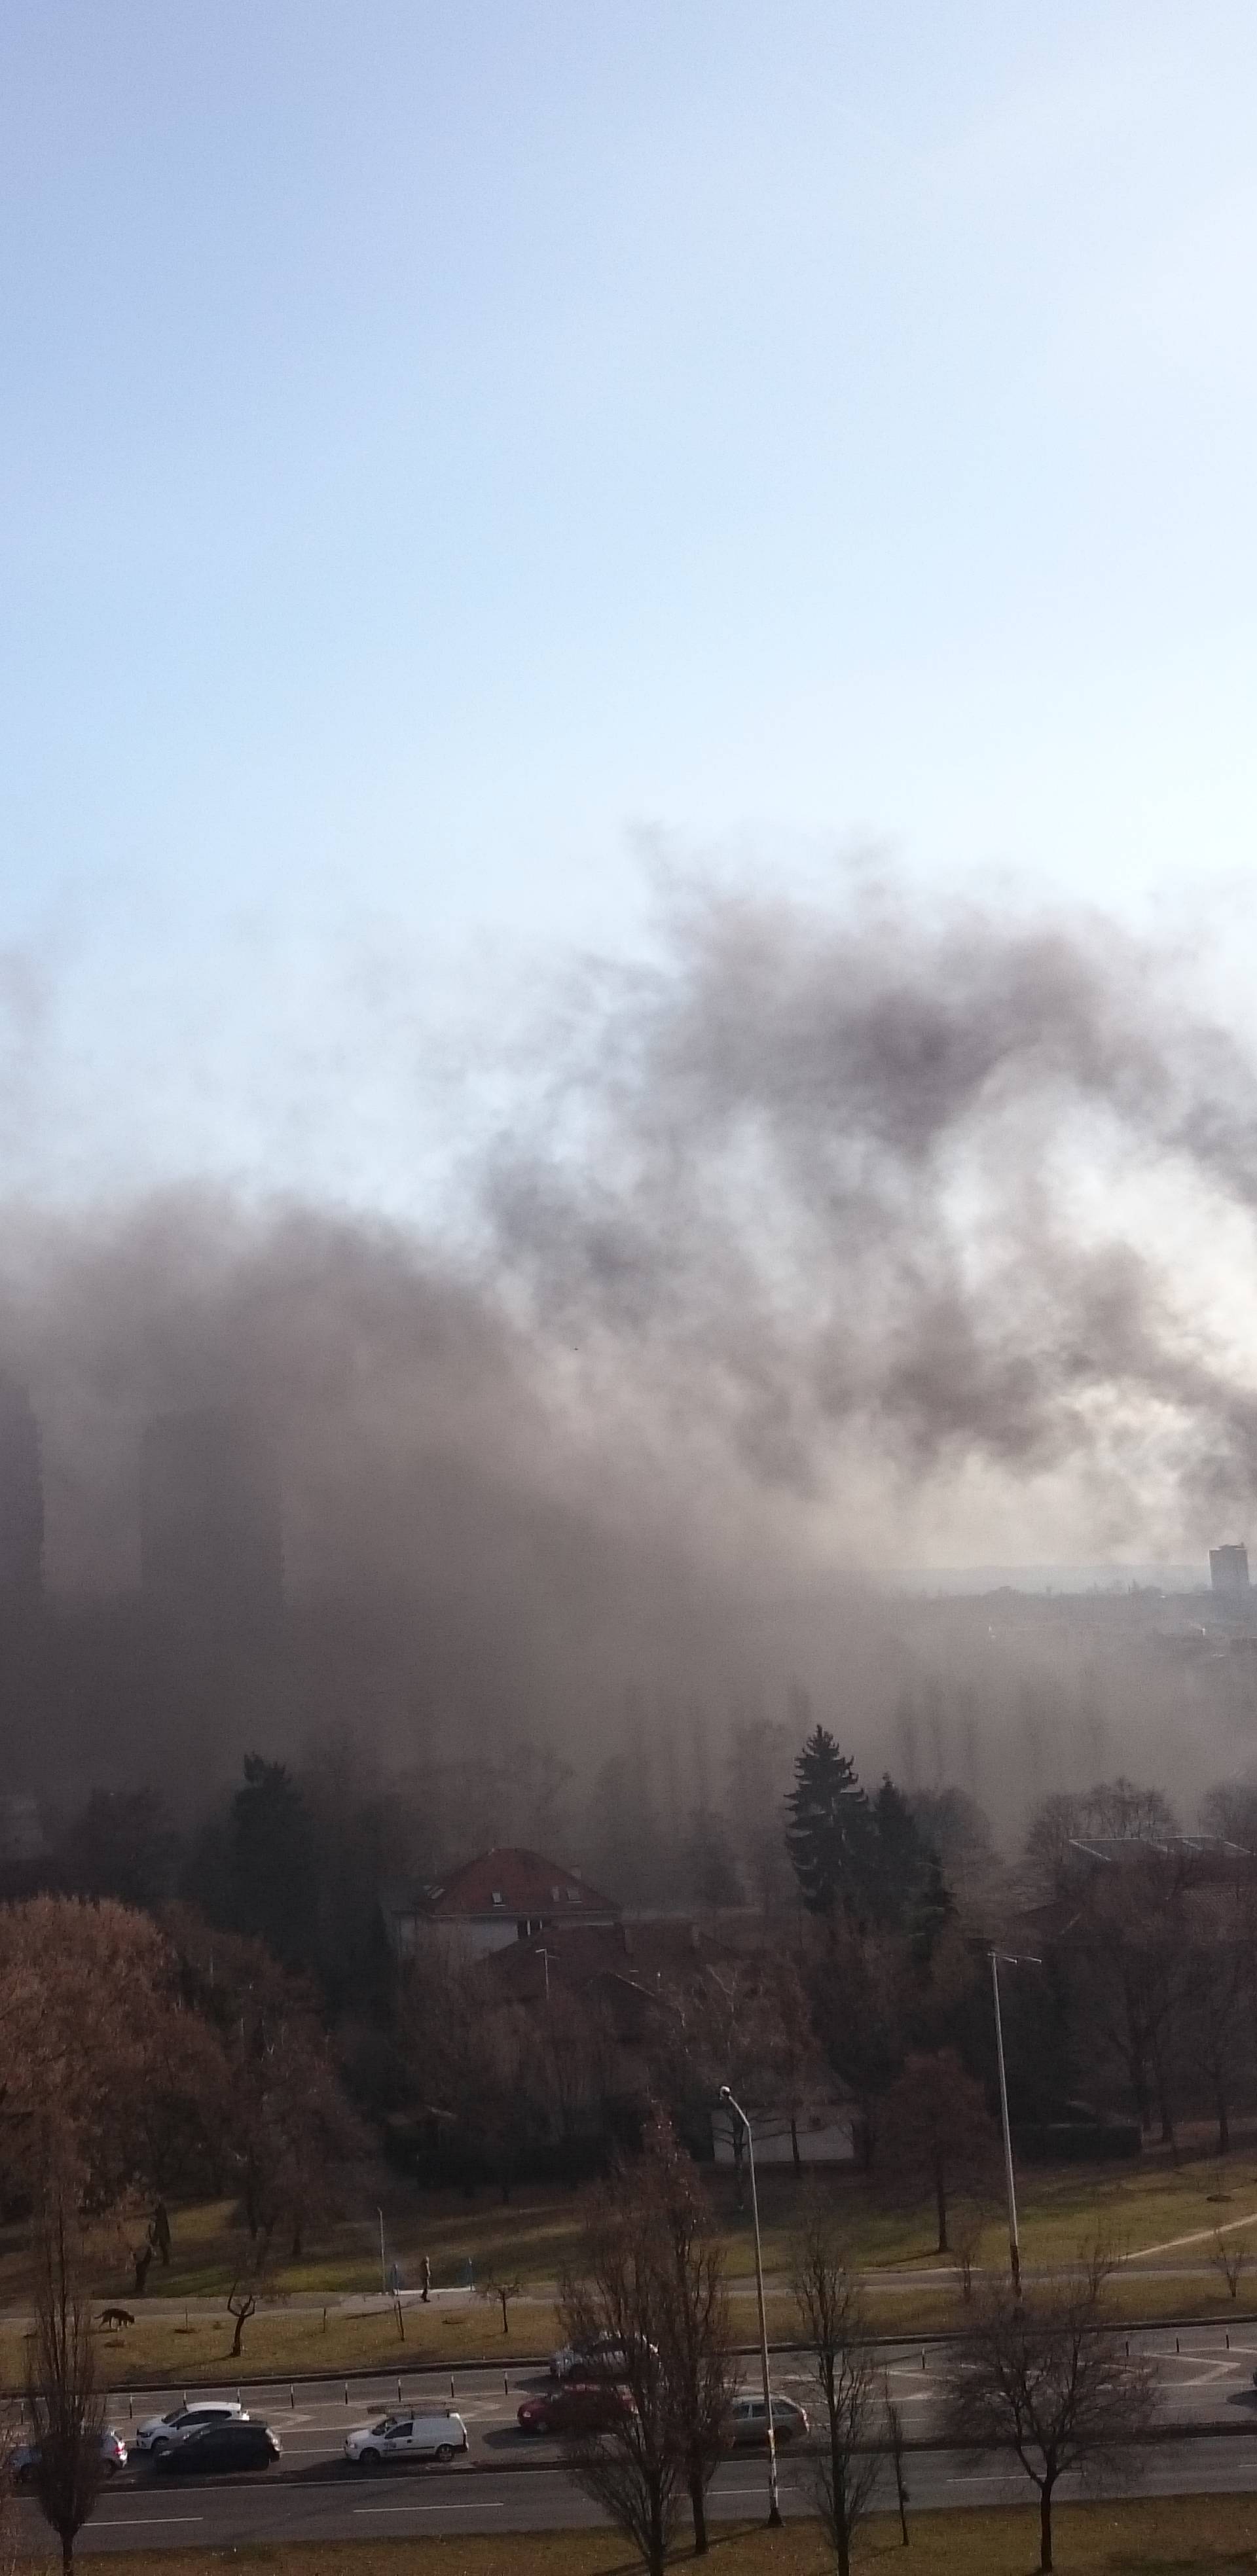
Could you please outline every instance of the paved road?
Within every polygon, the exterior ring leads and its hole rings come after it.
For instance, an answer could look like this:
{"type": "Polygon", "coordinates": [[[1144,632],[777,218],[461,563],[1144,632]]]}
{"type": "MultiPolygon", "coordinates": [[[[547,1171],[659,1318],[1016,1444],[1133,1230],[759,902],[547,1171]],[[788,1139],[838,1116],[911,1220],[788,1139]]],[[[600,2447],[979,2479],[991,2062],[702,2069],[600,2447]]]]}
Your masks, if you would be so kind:
{"type": "MultiPolygon", "coordinates": [[[[548,2383],[544,2371],[534,2368],[440,2370],[430,2367],[396,2374],[265,2385],[241,2382],[241,2394],[250,2411],[273,2423],[284,2445],[286,2462],[339,2455],[345,2431],[410,2398],[426,2395],[456,2404],[468,2423],[477,2460],[502,2460],[504,2445],[513,2456],[531,2456],[538,2446],[521,2442],[514,2425],[520,2397],[548,2383]]],[[[1147,2329],[1130,2336],[1131,2350],[1150,2356],[1155,2364],[1167,2424],[1257,2427],[1257,2323],[1240,2320],[1235,2328],[1147,2329]]],[[[931,2438],[936,2422],[947,2349],[942,2343],[919,2345],[888,2339],[879,2349],[893,2395],[902,2408],[911,2438],[931,2438]]],[[[183,2399],[183,2383],[114,2397],[109,2417],[125,2436],[132,2424],[183,2399]]],[[[773,2382],[808,2405],[812,2386],[805,2353],[781,2349],[773,2355],[773,2382]]],[[[755,2377],[755,2362],[748,2357],[743,2366],[748,2377],[755,2377]]]]}
{"type": "MultiPolygon", "coordinates": [[[[315,2540],[328,2543],[380,2533],[519,2531],[593,2525],[601,2517],[555,2466],[528,2473],[472,2470],[383,2472],[368,2485],[326,2466],[319,2470],[175,2487],[163,2481],[111,2492],[78,2544],[83,2551],[315,2540]]],[[[1161,2445],[1137,2455],[1106,2487],[1108,2494],[1223,2492],[1255,2496],[1250,2512],[1257,2532],[1257,2443],[1207,2439],[1161,2445]]],[[[1005,2460],[938,2451],[915,2454],[911,2464],[912,2507],[1024,2501],[1030,2510],[1034,2495],[1025,2477],[1005,2460]]],[[[755,2520],[766,2504],[763,2465],[748,2459],[721,2469],[710,2492],[713,2520],[755,2520]]],[[[782,2505],[788,2515],[812,2511],[806,2458],[800,2454],[783,2464],[782,2505]]],[[[48,2537],[31,2507],[22,2507],[22,2546],[46,2552],[48,2537]]],[[[891,2508],[894,2496],[886,2484],[879,2501],[891,2508]]]]}
{"type": "MultiPolygon", "coordinates": [[[[554,2443],[530,2441],[518,2433],[514,2413],[522,2394],[546,2382],[539,2371],[499,2372],[454,2372],[455,2402],[469,2425],[471,2461],[444,2472],[409,2465],[365,2477],[346,2468],[341,2452],[345,2431],[398,2404],[397,2377],[347,2384],[341,2380],[241,2390],[247,2407],[273,2424],[283,2442],[283,2464],[265,2475],[184,2483],[135,2464],[108,2488],[83,2543],[98,2550],[189,2542],[219,2545],[311,2537],[333,2541],[376,2531],[531,2529],[595,2522],[598,2514],[567,2484],[554,2443]]],[[[1131,2340],[1156,2361],[1165,2423],[1195,2429],[1195,2439],[1165,2442],[1137,2454],[1114,2492],[1257,2491],[1257,2327],[1237,2327],[1228,2351],[1224,2329],[1203,2328],[1179,2337],[1156,2331],[1131,2340]]],[[[924,2448],[914,2451],[908,2472],[914,2504],[947,2504],[1018,2496],[1029,2489],[1017,2465],[924,2448]]],[[[888,2378],[911,2442],[930,2443],[937,2435],[943,2357],[938,2347],[906,2351],[902,2344],[883,2348],[888,2378]]],[[[713,2490],[713,2513],[727,2517],[754,2514],[764,2489],[763,2463],[748,2455],[722,2467],[713,2490]]],[[[809,2465],[805,2451],[783,2455],[784,2506],[797,2513],[811,2508],[809,2465]]],[[[774,2383],[816,2410],[805,2355],[785,2352],[775,2356],[774,2383]]],[[[109,2413],[120,2428],[183,2397],[180,2388],[114,2401],[109,2413]]],[[[435,2393],[449,2402],[449,2374],[413,2372],[401,2378],[404,2398],[435,2393]]],[[[22,2518],[28,2546],[47,2545],[37,2512],[27,2505],[22,2518]]]]}

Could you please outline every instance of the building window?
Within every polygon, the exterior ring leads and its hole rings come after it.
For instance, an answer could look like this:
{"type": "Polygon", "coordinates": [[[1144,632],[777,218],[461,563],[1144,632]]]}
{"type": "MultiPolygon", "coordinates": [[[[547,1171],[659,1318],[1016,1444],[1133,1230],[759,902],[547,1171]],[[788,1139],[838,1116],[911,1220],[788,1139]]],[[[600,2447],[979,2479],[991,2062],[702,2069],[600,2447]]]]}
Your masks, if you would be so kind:
{"type": "Polygon", "coordinates": [[[495,1889],[492,1893],[492,1903],[495,1907],[499,1907],[503,1905],[504,1899],[502,1891],[495,1889]]]}
{"type": "Polygon", "coordinates": [[[573,1887],[569,1887],[567,1891],[567,1901],[574,1903],[580,1902],[580,1891],[573,1887]]]}

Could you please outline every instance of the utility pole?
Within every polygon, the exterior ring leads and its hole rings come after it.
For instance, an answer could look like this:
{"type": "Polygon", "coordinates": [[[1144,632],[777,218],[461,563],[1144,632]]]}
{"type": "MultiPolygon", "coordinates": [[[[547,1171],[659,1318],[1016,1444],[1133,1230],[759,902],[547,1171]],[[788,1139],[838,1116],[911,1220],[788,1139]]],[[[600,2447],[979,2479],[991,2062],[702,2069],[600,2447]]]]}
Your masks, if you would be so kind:
{"type": "Polygon", "coordinates": [[[1014,2298],[1019,2303],[1021,2298],[1021,2271],[1014,2173],[1003,2038],[999,1978],[999,1968],[1001,1957],[1006,1965],[1043,1965],[1040,1958],[1000,1953],[993,1947],[989,1953],[991,1968],[997,2063],[1006,2188],[1010,2267],[1014,2298]]]}
{"type": "Polygon", "coordinates": [[[728,2084],[720,2089],[720,2100],[741,2123],[746,2135],[751,2187],[763,2389],[766,2417],[769,2487],[769,2527],[780,2527],[782,2520],[779,2501],[778,2477],[768,2345],[761,2237],[758,2206],[753,2137],[750,2121],[733,2096],[728,2084]]]}

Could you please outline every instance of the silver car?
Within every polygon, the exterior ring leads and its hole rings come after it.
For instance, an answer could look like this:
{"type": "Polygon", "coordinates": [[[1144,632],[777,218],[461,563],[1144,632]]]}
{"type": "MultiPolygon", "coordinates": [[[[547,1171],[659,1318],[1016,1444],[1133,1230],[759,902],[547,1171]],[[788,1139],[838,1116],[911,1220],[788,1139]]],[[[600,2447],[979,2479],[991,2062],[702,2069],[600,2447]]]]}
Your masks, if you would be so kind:
{"type": "MultiPolygon", "coordinates": [[[[106,2478],[111,2478],[127,2465],[128,2445],[119,2433],[111,2428],[103,2428],[100,2435],[100,2448],[103,2472],[106,2478]]],[[[10,2473],[16,2485],[25,2486],[34,2480],[39,2467],[40,2445],[27,2441],[18,2445],[10,2456],[10,2473]]]]}
{"type": "MultiPolygon", "coordinates": [[[[767,2413],[763,2396],[741,2395],[733,2401],[727,2420],[727,2442],[734,2448],[765,2444],[767,2437],[767,2413]]],[[[773,2427],[775,2444],[785,2445],[809,2432],[809,2418],[804,2408],[784,2396],[773,2395],[773,2427]]]]}

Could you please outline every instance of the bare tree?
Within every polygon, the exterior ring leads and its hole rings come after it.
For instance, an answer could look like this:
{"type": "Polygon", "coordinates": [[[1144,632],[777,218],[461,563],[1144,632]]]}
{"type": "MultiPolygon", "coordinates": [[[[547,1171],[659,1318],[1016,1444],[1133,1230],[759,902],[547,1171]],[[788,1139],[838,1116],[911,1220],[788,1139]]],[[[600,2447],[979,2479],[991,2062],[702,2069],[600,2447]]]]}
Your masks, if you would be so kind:
{"type": "Polygon", "coordinates": [[[1230,2113],[1233,2100],[1247,2089],[1252,2061],[1251,2010],[1257,1942],[1251,1862],[1243,1860],[1228,1884],[1193,1889],[1188,1920],[1191,1936],[1184,1961],[1183,2033],[1187,2054],[1204,2079],[1217,2119],[1217,2153],[1223,2157],[1230,2148],[1230,2113]]]}
{"type": "Polygon", "coordinates": [[[953,2049],[911,2055],[886,2097],[884,2107],[884,2159],[888,2172],[917,2189],[926,2189],[933,2199],[937,2232],[936,2249],[941,2255],[950,2251],[948,2224],[952,2198],[973,2186],[991,2166],[995,2152],[995,2134],[981,2086],[968,2075],[953,2049]]]}
{"type": "Polygon", "coordinates": [[[27,2400],[35,2458],[32,2485],[44,2517],[59,2538],[65,2576],[73,2569],[76,2536],[95,2505],[104,2474],[101,2440],[104,2419],[91,2331],[91,2302],[82,2278],[74,2216],[55,2168],[41,2195],[36,2223],[34,2331],[27,2348],[27,2400]]]}
{"type": "Polygon", "coordinates": [[[18,2520],[15,2508],[16,2502],[12,2463],[17,2437],[12,2421],[0,2425],[0,2576],[17,2576],[20,2560],[18,2520]]]}
{"type": "Polygon", "coordinates": [[[792,2288],[826,2411],[817,2466],[817,2504],[837,2555],[839,2576],[849,2576],[852,2539],[869,2506],[877,2472],[877,2457],[872,2442],[882,2397],[882,2379],[873,2353],[858,2286],[834,2214],[820,2200],[812,2200],[804,2211],[792,2245],[792,2288]]]}
{"type": "Polygon", "coordinates": [[[1219,2229],[1215,2234],[1209,2260],[1224,2281],[1232,2301],[1237,2299],[1241,2279],[1252,2259],[1251,2250],[1239,2236],[1226,2237],[1219,2229]]]}
{"type": "Polygon", "coordinates": [[[1070,2469],[1090,2481],[1148,2429],[1155,2409],[1150,2365],[1128,2356],[1123,2343],[1107,2325],[1106,2291],[1112,2260],[1097,2251],[1086,2260],[1082,2278],[1015,2303],[1007,2288],[984,2297],[975,2324],[949,2365],[945,2439],[1013,2452],[1039,2494],[1041,2571],[1052,2570],[1052,2504],[1059,2477],[1070,2469]]]}
{"type": "Polygon", "coordinates": [[[522,2284],[500,2257],[490,2255],[487,2273],[480,2283],[478,2295],[483,2299],[495,2301],[500,2305],[502,2317],[502,2330],[504,2337],[509,2335],[509,2302],[521,2295],[522,2284]]]}
{"type": "Polygon", "coordinates": [[[640,2178],[640,2206],[657,2270],[660,2364],[668,2422],[680,2456],[692,2514],[695,2556],[707,2553],[706,2490],[722,2452],[729,2410],[737,2382],[724,2274],[724,2257],[690,2161],[678,2146],[669,2122],[660,2117],[652,2124],[640,2178]]]}
{"type": "Polygon", "coordinates": [[[661,2363],[661,2344],[667,2333],[658,2251],[644,2227],[638,2178],[623,2171],[589,2203],[578,2270],[565,2281],[559,2305],[561,2328],[572,2344],[586,2348],[601,2341],[618,2347],[630,2407],[602,2434],[576,2434],[564,2444],[565,2462],[573,2479],[641,2553],[649,2576],[662,2576],[678,2515],[683,2464],[673,2425],[661,2363]]]}
{"type": "Polygon", "coordinates": [[[910,2496],[905,2476],[906,2440],[902,2413],[891,2398],[888,2375],[883,2382],[883,2390],[887,2443],[892,2464],[902,2545],[908,2547],[910,2540],[907,2512],[910,2496]]]}
{"type": "Polygon", "coordinates": [[[245,2328],[257,2310],[264,2295],[270,2268],[270,2247],[267,2238],[259,2237],[255,2240],[237,2241],[234,2275],[225,2300],[226,2309],[235,2324],[230,2357],[239,2358],[242,2352],[245,2328]]]}
{"type": "Polygon", "coordinates": [[[958,2273],[962,2300],[967,2305],[972,2302],[974,2268],[986,2222],[986,2212],[980,2202],[963,2198],[954,2205],[950,2215],[950,2239],[958,2273]]]}

